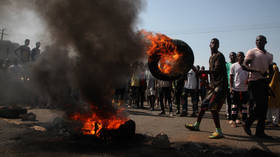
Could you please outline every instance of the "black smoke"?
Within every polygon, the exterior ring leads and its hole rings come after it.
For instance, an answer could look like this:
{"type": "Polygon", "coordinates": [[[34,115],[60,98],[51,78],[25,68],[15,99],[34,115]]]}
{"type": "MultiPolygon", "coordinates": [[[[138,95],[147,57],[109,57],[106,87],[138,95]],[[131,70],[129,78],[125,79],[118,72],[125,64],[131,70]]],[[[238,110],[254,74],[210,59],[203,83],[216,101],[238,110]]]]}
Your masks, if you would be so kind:
{"type": "MultiPolygon", "coordinates": [[[[135,32],[135,28],[138,14],[142,7],[142,0],[83,0],[79,1],[75,0],[35,0],[31,1],[25,0],[16,6],[24,6],[35,10],[38,15],[46,22],[48,30],[51,35],[52,45],[48,46],[41,57],[35,64],[32,72],[33,76],[32,79],[36,82],[35,87],[39,92],[48,96],[51,103],[61,106],[65,105],[68,110],[76,110],[84,106],[69,101],[69,95],[78,94],[82,99],[83,103],[97,106],[98,109],[97,114],[105,117],[116,111],[111,102],[114,89],[122,86],[126,84],[131,71],[130,64],[143,58],[143,47],[140,36],[135,32]]],[[[8,2],[8,0],[1,0],[1,2],[8,2]]]]}

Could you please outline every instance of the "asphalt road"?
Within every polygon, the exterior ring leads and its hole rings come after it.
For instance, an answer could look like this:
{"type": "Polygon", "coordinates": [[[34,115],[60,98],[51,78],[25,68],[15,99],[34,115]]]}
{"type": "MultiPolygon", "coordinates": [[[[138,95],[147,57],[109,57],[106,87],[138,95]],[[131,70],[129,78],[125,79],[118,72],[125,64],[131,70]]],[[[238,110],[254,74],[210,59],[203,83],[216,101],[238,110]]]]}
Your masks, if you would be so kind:
{"type": "MultiPolygon", "coordinates": [[[[19,119],[10,119],[0,118],[0,157],[5,156],[14,157],[21,156],[25,157],[36,156],[50,156],[54,157],[59,156],[81,157],[94,156],[102,157],[106,156],[154,156],[154,155],[163,157],[168,156],[186,156],[186,152],[185,154],[173,149],[179,148],[180,145],[186,145],[186,143],[198,143],[220,148],[225,147],[235,149],[249,150],[253,148],[258,148],[265,151],[280,154],[280,128],[274,128],[270,126],[267,126],[266,133],[274,138],[271,140],[266,140],[247,136],[241,126],[235,128],[231,128],[224,116],[225,112],[224,107],[221,111],[221,125],[225,138],[221,139],[208,139],[208,137],[215,129],[214,123],[209,112],[207,113],[202,121],[199,133],[187,130],[184,126],[185,123],[193,123],[197,119],[193,117],[185,117],[175,116],[171,117],[167,116],[159,116],[159,108],[155,111],[149,111],[147,104],[145,109],[128,108],[129,117],[136,122],[136,134],[147,135],[150,137],[154,137],[159,134],[166,134],[170,139],[172,149],[159,149],[145,145],[133,145],[129,148],[123,147],[115,149],[102,148],[102,151],[94,149],[89,152],[77,148],[67,147],[70,144],[56,137],[52,137],[44,133],[46,131],[36,131],[31,127],[38,126],[43,123],[50,123],[57,117],[62,117],[64,112],[48,109],[30,109],[29,112],[36,113],[38,122],[24,122],[19,119]]],[[[253,126],[252,130],[254,134],[255,129],[253,126]]],[[[191,107],[189,112],[191,113],[191,107]]]]}
{"type": "MultiPolygon", "coordinates": [[[[139,133],[155,136],[160,133],[164,133],[167,134],[171,142],[175,144],[178,143],[193,142],[204,143],[217,146],[227,146],[233,148],[249,149],[254,148],[260,148],[260,149],[277,153],[280,153],[280,128],[273,127],[268,125],[265,130],[266,134],[272,136],[273,138],[272,140],[260,139],[261,138],[250,137],[245,133],[240,123],[237,128],[233,128],[229,125],[228,120],[225,119],[225,104],[220,112],[221,126],[222,130],[226,138],[220,139],[208,139],[208,136],[215,130],[215,126],[211,116],[210,112],[206,112],[206,113],[200,125],[200,131],[198,132],[190,131],[183,126],[187,123],[194,123],[197,119],[194,117],[181,117],[178,115],[173,117],[169,117],[168,114],[165,116],[159,116],[160,111],[150,111],[147,106],[145,106],[147,109],[139,109],[129,108],[130,118],[135,121],[137,125],[136,131],[139,133]]],[[[254,135],[255,131],[256,122],[252,125],[252,132],[254,135]]],[[[189,115],[192,113],[189,107],[189,115]]],[[[176,109],[175,106],[172,108],[176,109]]]]}

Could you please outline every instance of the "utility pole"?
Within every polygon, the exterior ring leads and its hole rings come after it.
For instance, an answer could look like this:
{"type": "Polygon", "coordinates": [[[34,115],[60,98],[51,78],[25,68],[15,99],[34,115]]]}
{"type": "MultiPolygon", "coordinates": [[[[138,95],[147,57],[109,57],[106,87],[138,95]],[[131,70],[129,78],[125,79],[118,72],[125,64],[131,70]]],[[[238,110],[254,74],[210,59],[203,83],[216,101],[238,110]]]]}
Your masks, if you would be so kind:
{"type": "Polygon", "coordinates": [[[1,32],[1,40],[5,39],[4,38],[4,35],[9,35],[5,33],[5,28],[3,28],[0,30],[1,32]]]}

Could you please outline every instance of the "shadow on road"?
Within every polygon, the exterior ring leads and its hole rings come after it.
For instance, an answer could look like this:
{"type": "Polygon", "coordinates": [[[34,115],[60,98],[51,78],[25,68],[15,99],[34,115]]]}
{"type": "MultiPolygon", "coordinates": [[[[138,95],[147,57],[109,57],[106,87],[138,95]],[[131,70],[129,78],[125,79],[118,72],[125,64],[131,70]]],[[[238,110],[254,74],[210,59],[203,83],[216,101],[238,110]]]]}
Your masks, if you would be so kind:
{"type": "Polygon", "coordinates": [[[279,146],[280,144],[280,138],[278,137],[272,137],[272,139],[267,139],[259,138],[252,136],[245,136],[237,135],[223,134],[227,137],[225,138],[229,140],[234,140],[244,142],[248,141],[251,142],[253,141],[257,143],[262,149],[266,151],[271,152],[269,148],[267,147],[272,146],[279,146]]]}

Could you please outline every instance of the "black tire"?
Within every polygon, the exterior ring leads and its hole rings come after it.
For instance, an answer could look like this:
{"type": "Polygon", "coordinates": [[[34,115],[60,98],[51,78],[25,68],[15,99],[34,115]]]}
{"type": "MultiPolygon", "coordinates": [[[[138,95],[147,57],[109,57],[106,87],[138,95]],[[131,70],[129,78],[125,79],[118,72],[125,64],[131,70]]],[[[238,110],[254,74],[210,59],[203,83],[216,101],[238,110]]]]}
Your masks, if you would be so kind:
{"type": "Polygon", "coordinates": [[[186,74],[187,74],[190,69],[192,68],[194,61],[194,57],[193,52],[189,45],[183,41],[179,40],[172,40],[172,41],[177,47],[178,52],[182,54],[183,55],[178,62],[178,66],[179,64],[177,73],[167,74],[162,73],[158,67],[158,62],[159,62],[161,58],[160,57],[159,52],[157,52],[152,55],[148,58],[148,64],[150,71],[154,77],[160,80],[167,81],[177,80],[178,79],[182,77],[186,74]]]}

